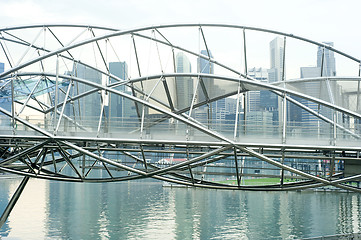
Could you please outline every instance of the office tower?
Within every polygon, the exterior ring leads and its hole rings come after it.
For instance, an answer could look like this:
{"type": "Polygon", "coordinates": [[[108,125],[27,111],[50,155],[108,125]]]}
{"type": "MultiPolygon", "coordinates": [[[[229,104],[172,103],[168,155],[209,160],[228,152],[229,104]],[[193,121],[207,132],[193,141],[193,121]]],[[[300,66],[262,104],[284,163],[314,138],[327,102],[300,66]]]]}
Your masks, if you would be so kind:
{"type": "MultiPolygon", "coordinates": [[[[210,98],[214,97],[215,90],[214,87],[214,78],[200,78],[197,88],[196,103],[207,103],[206,95],[210,98]]],[[[201,50],[200,54],[208,57],[205,58],[198,57],[197,62],[197,72],[199,73],[214,74],[214,63],[210,63],[212,62],[208,61],[214,57],[209,49],[209,56],[207,50],[201,50]]],[[[213,109],[212,104],[207,105],[203,105],[197,108],[195,112],[195,118],[203,123],[211,123],[213,118],[217,111],[217,109],[213,109]]]]}
{"type": "MultiPolygon", "coordinates": [[[[128,78],[128,66],[126,62],[110,62],[109,65],[109,70],[110,74],[114,75],[114,76],[118,77],[123,80],[127,80],[128,78]]],[[[118,87],[117,90],[125,91],[126,87],[125,85],[122,85],[118,87]]],[[[110,78],[110,83],[114,83],[119,81],[112,78],[110,78]]]]}
{"type": "Polygon", "coordinates": [[[269,81],[270,83],[275,82],[282,81],[283,69],[284,44],[284,40],[279,37],[274,38],[270,43],[270,64],[269,77],[269,81]]]}
{"type": "MultiPolygon", "coordinates": [[[[125,114],[125,99],[122,97],[113,93],[110,93],[109,108],[109,118],[113,119],[116,118],[121,118],[126,115],[125,114]]],[[[109,70],[110,74],[111,74],[118,77],[123,80],[126,80],[128,77],[128,67],[126,63],[127,62],[110,62],[109,65],[109,70]]],[[[114,89],[122,92],[126,92],[126,85],[123,85],[119,86],[114,88],[114,89]]],[[[111,78],[110,80],[110,84],[117,82],[119,82],[116,80],[111,78]]]]}
{"type": "MultiPolygon", "coordinates": [[[[10,92],[6,92],[5,93],[6,89],[3,89],[4,93],[2,93],[6,96],[8,96],[8,98],[0,98],[0,107],[1,107],[8,111],[11,111],[11,103],[10,96],[11,96],[10,92]]],[[[4,72],[5,68],[4,70],[4,63],[1,63],[0,61],[0,73],[4,72]]],[[[0,111],[0,116],[3,115],[0,111]]],[[[1,123],[1,118],[0,121],[1,123]]]]}
{"type": "MultiPolygon", "coordinates": [[[[334,52],[320,46],[319,46],[317,50],[317,66],[313,67],[300,67],[300,78],[316,78],[321,76],[335,76],[336,72],[334,52]],[[322,74],[321,73],[321,68],[323,69],[322,74]]],[[[307,81],[300,84],[299,89],[301,89],[305,94],[328,101],[330,101],[329,93],[333,91],[333,98],[336,103],[339,98],[337,94],[340,90],[336,83],[337,82],[330,82],[327,85],[325,81],[307,81]]],[[[290,120],[297,125],[302,122],[303,124],[307,123],[311,128],[318,128],[319,134],[322,128],[320,130],[320,123],[324,124],[320,119],[304,110],[302,110],[298,107],[292,104],[291,103],[290,110],[290,120]]],[[[310,101],[301,98],[295,97],[291,97],[300,102],[307,107],[331,119],[331,113],[330,109],[324,107],[310,101]]],[[[323,42],[331,47],[334,45],[333,42],[323,42]]]]}
{"type": "MultiPolygon", "coordinates": [[[[272,125],[273,121],[274,112],[276,107],[275,103],[277,102],[277,96],[269,91],[265,90],[261,90],[257,91],[251,91],[247,92],[246,97],[246,118],[247,122],[246,126],[246,130],[248,134],[256,133],[256,132],[261,130],[265,133],[267,129],[265,128],[272,125]]],[[[259,82],[266,83],[268,82],[268,73],[267,69],[261,68],[252,68],[248,70],[248,75],[259,82]]]]}
{"type": "MultiPolygon", "coordinates": [[[[109,107],[108,106],[109,111],[108,118],[110,127],[128,127],[133,126],[133,124],[138,122],[135,104],[132,100],[110,92],[109,107]]],[[[128,80],[128,66],[126,62],[109,62],[109,70],[111,74],[118,77],[123,80],[128,80]]],[[[120,86],[113,88],[128,95],[132,95],[131,91],[125,84],[120,86]]],[[[119,82],[116,80],[111,78],[109,83],[119,82]]]]}
{"type": "MultiPolygon", "coordinates": [[[[265,92],[263,91],[248,91],[246,95],[246,108],[247,112],[254,111],[258,111],[262,109],[260,99],[261,101],[261,92],[265,92]]],[[[268,74],[267,69],[261,68],[251,68],[249,69],[248,70],[248,75],[254,79],[264,83],[268,83],[268,74]]]]}
{"type": "MultiPolygon", "coordinates": [[[[101,92],[96,91],[79,99],[79,106],[76,106],[76,110],[80,110],[79,114],[82,120],[93,126],[97,125],[92,123],[99,120],[101,109],[101,92]]],[[[72,74],[73,76],[93,82],[93,83],[102,84],[102,76],[100,72],[86,66],[82,64],[75,63],[73,67],[72,74]]],[[[80,83],[74,88],[78,90],[78,94],[81,94],[93,89],[93,87],[82,83],[80,83]]]]}
{"type": "Polygon", "coordinates": [[[222,98],[222,99],[215,101],[211,103],[212,109],[212,119],[220,121],[220,120],[224,120],[227,113],[228,113],[226,109],[226,98],[222,98]]]}
{"type": "MultiPolygon", "coordinates": [[[[309,129],[305,129],[306,132],[310,132],[308,131],[314,129],[319,125],[319,120],[320,119],[315,116],[304,110],[301,110],[301,122],[309,127],[309,129]]],[[[307,81],[302,84],[302,88],[304,92],[308,95],[312,96],[316,96],[320,92],[321,82],[319,81],[307,81]]],[[[320,76],[320,68],[318,67],[301,67],[300,70],[300,77],[303,78],[315,78],[320,76]]],[[[319,112],[318,105],[319,104],[304,99],[299,99],[300,102],[307,107],[313,110],[319,112]]]]}
{"type": "MultiPolygon", "coordinates": [[[[277,95],[267,90],[262,90],[258,91],[251,91],[247,93],[246,106],[246,108],[247,112],[256,111],[267,111],[272,113],[273,115],[273,119],[274,121],[278,121],[278,100],[277,95]]],[[[257,80],[261,82],[265,83],[269,82],[268,76],[268,70],[263,68],[250,68],[252,69],[248,69],[248,75],[257,80]]]]}
{"type": "MultiPolygon", "coordinates": [[[[226,124],[223,126],[225,130],[229,131],[231,134],[234,130],[234,126],[236,118],[237,110],[237,98],[232,97],[228,97],[226,98],[225,99],[225,112],[224,121],[222,121],[226,124]]],[[[239,113],[243,111],[242,108],[242,102],[241,104],[242,98],[239,99],[240,102],[238,111],[239,113]]],[[[240,121],[242,121],[243,120],[243,116],[239,116],[242,114],[239,114],[238,117],[238,125],[240,125],[240,121]]]]}
{"type": "MultiPolygon", "coordinates": [[[[232,97],[229,97],[225,98],[225,104],[226,104],[225,108],[226,112],[230,114],[234,114],[236,113],[237,103],[237,99],[232,97]]],[[[240,104],[239,109],[240,111],[241,106],[240,104]]],[[[240,100],[241,102],[241,99],[240,100]]]]}
{"type": "MultiPolygon", "coordinates": [[[[328,87],[330,87],[330,90],[335,93],[337,91],[337,87],[336,83],[331,83],[327,86],[326,81],[313,81],[311,80],[309,81],[302,82],[300,87],[303,91],[307,95],[328,101],[329,99],[329,94],[328,87]]],[[[317,117],[304,110],[299,109],[299,107],[294,107],[298,109],[297,111],[297,115],[300,115],[302,124],[308,128],[304,128],[304,130],[307,133],[313,132],[318,134],[318,135],[322,134],[323,136],[330,133],[329,129],[330,125],[321,120],[317,117]]],[[[305,106],[313,110],[330,119],[332,119],[332,113],[331,109],[310,101],[303,99],[295,99],[301,102],[305,106]]],[[[321,67],[301,67],[300,72],[301,78],[318,78],[320,75],[321,67]]]]}
{"type": "MultiPolygon", "coordinates": [[[[175,79],[176,95],[176,108],[179,110],[189,107],[190,107],[192,99],[193,93],[193,79],[190,77],[176,77],[175,79]]],[[[188,58],[187,57],[183,52],[179,52],[176,56],[176,72],[179,73],[191,73],[191,65],[188,58]]]]}
{"type": "MultiPolygon", "coordinates": [[[[317,67],[319,67],[321,72],[321,68],[323,68],[323,71],[322,76],[328,76],[328,77],[332,76],[336,76],[336,68],[335,61],[334,52],[326,48],[321,47],[323,46],[318,46],[317,55],[317,67]]],[[[323,43],[332,47],[334,46],[334,43],[332,42],[323,42],[323,43]]]]}
{"type": "MultiPolygon", "coordinates": [[[[197,90],[198,102],[202,102],[206,100],[204,91],[208,92],[206,93],[210,98],[214,95],[215,91],[214,86],[214,79],[212,78],[202,78],[202,80],[204,84],[205,89],[203,89],[200,83],[197,90]]],[[[202,73],[213,74],[214,72],[214,63],[212,63],[207,59],[202,58],[198,57],[197,66],[197,71],[198,73],[202,73]]],[[[209,56],[207,50],[201,50],[201,55],[203,55],[208,56],[211,60],[213,57],[211,52],[209,49],[209,56]]]]}
{"type": "MultiPolygon", "coordinates": [[[[318,95],[320,91],[321,83],[318,81],[310,81],[308,82],[304,82],[302,88],[304,92],[308,95],[313,96],[318,96],[318,95]]],[[[318,67],[301,67],[300,70],[300,77],[303,78],[315,78],[320,76],[320,68],[318,67]]],[[[318,118],[314,116],[303,110],[301,114],[301,122],[317,122],[318,118]]],[[[318,109],[318,104],[302,99],[300,99],[301,103],[302,103],[313,110],[317,111],[318,109]]]]}
{"type": "MultiPolygon", "coordinates": [[[[282,81],[285,76],[284,61],[284,39],[283,39],[279,37],[275,37],[270,43],[270,68],[268,72],[269,74],[269,83],[282,81]]],[[[277,102],[274,107],[273,121],[278,121],[281,128],[282,122],[278,120],[283,118],[283,113],[282,108],[277,106],[281,106],[281,98],[277,97],[277,102]]]]}

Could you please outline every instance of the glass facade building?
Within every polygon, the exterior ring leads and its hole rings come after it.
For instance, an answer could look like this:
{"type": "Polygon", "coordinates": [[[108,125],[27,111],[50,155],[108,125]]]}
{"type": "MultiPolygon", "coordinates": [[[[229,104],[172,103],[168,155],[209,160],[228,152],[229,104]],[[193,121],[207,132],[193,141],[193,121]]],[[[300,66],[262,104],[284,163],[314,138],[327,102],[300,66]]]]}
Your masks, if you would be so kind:
{"type": "MultiPolygon", "coordinates": [[[[211,62],[207,59],[202,58],[198,57],[197,66],[197,72],[199,73],[214,74],[214,63],[211,62]]],[[[212,96],[214,92],[214,79],[212,78],[203,78],[202,80],[208,96],[212,96]]],[[[201,85],[199,85],[197,90],[198,102],[201,102],[206,100],[206,96],[205,95],[204,90],[201,85]]],[[[211,59],[214,57],[209,49],[209,56],[207,50],[201,50],[201,55],[203,55],[207,56],[211,59]]]]}
{"type": "MultiPolygon", "coordinates": [[[[190,77],[176,77],[175,79],[176,95],[176,105],[179,110],[183,109],[190,106],[193,94],[193,79],[190,77]]],[[[191,64],[188,58],[187,57],[183,52],[178,52],[180,53],[177,53],[175,61],[176,61],[176,72],[179,73],[191,73],[191,64]]]]}
{"type": "MultiPolygon", "coordinates": [[[[110,127],[114,127],[127,126],[132,123],[138,121],[133,117],[136,117],[136,113],[135,106],[134,102],[126,98],[110,92],[109,97],[109,107],[108,105],[109,112],[108,114],[110,127]]],[[[123,80],[128,80],[128,66],[126,62],[109,62],[109,70],[111,74],[118,77],[123,80]]],[[[114,89],[132,96],[132,93],[129,88],[125,85],[121,85],[114,88],[114,89]]],[[[110,78],[110,84],[112,84],[119,81],[114,79],[110,78]]]]}
{"type": "MultiPolygon", "coordinates": [[[[336,76],[336,65],[335,61],[334,52],[329,50],[329,49],[318,46],[317,55],[317,67],[320,68],[320,72],[318,73],[321,73],[321,68],[323,68],[323,71],[322,76],[336,76]]],[[[323,43],[332,47],[334,46],[334,43],[332,42],[323,42],[323,43]]]]}

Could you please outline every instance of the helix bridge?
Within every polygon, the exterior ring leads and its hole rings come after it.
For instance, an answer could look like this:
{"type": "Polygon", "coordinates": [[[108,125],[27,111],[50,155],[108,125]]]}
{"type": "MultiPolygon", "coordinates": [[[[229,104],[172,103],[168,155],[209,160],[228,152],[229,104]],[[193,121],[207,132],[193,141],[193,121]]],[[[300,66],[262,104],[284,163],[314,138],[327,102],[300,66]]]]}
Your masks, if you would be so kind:
{"type": "Polygon", "coordinates": [[[268,191],[285,191],[309,189],[323,189],[360,192],[361,113],[360,60],[330,45],[292,34],[246,26],[218,24],[174,24],[125,29],[80,25],[36,25],[0,28],[0,59],[4,59],[7,67],[0,75],[0,171],[4,174],[16,174],[24,177],[2,217],[4,221],[30,178],[72,182],[120,182],[150,178],[163,181],[171,185],[218,189],[268,191]],[[257,69],[252,67],[268,66],[273,56],[280,56],[268,72],[268,77],[255,74],[257,69]],[[330,63],[327,59],[332,55],[336,58],[337,71],[329,73],[330,63]],[[312,74],[299,75],[302,67],[311,69],[312,74]],[[270,42],[276,38],[280,46],[270,49],[270,42]],[[317,50],[321,61],[315,66],[317,50]]]}

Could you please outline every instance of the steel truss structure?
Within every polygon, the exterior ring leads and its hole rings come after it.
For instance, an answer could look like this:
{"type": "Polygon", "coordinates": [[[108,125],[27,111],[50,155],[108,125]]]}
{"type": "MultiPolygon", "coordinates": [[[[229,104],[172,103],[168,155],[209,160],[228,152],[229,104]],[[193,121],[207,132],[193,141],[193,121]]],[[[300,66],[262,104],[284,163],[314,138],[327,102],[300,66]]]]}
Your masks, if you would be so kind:
{"type": "Polygon", "coordinates": [[[0,171],[22,175],[24,179],[2,217],[4,222],[30,177],[73,182],[110,182],[152,178],[176,184],[215,189],[284,191],[329,186],[350,191],[361,192],[357,184],[361,176],[360,158],[361,144],[360,60],[330,46],[291,34],[264,29],[233,25],[213,24],[179,24],[153,26],[127,30],[77,25],[35,25],[0,29],[0,57],[7,60],[8,69],[0,74],[0,171]],[[269,58],[269,42],[276,37],[282,39],[281,65],[278,69],[279,81],[271,83],[261,81],[250,74],[248,67],[269,58]],[[310,63],[310,59],[302,60],[307,50],[313,57],[317,47],[322,53],[319,77],[287,79],[286,74],[310,63]],[[257,122],[251,115],[252,94],[266,93],[276,102],[276,109],[256,110],[263,120],[257,122]],[[342,75],[328,75],[324,73],[327,66],[326,56],[331,52],[337,55],[337,61],[342,62],[342,75]],[[279,179],[277,183],[250,185],[248,179],[279,179]],[[232,110],[219,107],[227,99],[234,102],[232,110]],[[122,63],[123,71],[111,69],[109,62],[122,63]],[[197,71],[185,70],[183,65],[192,63],[198,67],[197,71]],[[303,117],[295,122],[292,109],[296,109],[303,117]],[[276,118],[265,120],[271,110],[276,118]]]}

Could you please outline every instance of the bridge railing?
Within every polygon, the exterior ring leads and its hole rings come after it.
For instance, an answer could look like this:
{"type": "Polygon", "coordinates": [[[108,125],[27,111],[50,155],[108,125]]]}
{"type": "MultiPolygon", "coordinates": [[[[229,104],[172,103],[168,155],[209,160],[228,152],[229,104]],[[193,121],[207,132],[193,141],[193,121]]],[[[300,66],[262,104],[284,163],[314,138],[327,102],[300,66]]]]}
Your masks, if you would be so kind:
{"type": "MultiPolygon", "coordinates": [[[[175,140],[216,141],[220,140],[209,138],[208,134],[192,128],[181,122],[171,119],[149,119],[142,124],[138,118],[112,118],[109,120],[103,120],[99,126],[99,119],[89,117],[82,119],[78,119],[75,123],[66,119],[62,120],[59,126],[55,124],[53,118],[25,117],[26,122],[41,129],[45,130],[52,134],[60,136],[95,137],[107,137],[137,139],[141,138],[146,139],[166,140],[171,139],[175,140]]],[[[312,122],[307,124],[299,122],[288,122],[286,129],[285,140],[286,143],[319,144],[324,144],[328,145],[333,142],[338,145],[347,144],[352,145],[356,144],[360,141],[356,136],[361,135],[361,124],[355,123],[346,130],[338,129],[334,130],[334,125],[317,122],[312,122]]],[[[235,121],[217,120],[213,120],[212,123],[204,126],[211,131],[220,134],[229,139],[239,142],[259,142],[282,143],[283,130],[282,123],[275,121],[271,122],[244,120],[240,120],[235,128],[235,121]]],[[[0,126],[3,133],[13,134],[14,132],[19,135],[42,135],[35,131],[32,127],[17,121],[12,122],[10,118],[0,114],[0,126]]]]}

